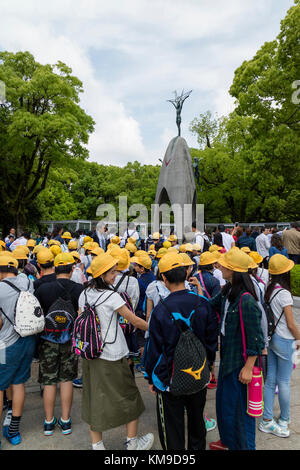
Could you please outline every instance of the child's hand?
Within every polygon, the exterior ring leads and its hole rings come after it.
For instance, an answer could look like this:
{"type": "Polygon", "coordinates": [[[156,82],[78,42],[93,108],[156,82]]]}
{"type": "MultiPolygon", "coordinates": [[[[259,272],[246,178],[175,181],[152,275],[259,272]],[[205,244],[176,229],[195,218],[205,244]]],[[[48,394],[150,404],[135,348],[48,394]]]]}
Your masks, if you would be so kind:
{"type": "Polygon", "coordinates": [[[149,389],[151,393],[156,395],[157,393],[154,389],[154,385],[152,384],[153,385],[149,385],[149,389]]]}

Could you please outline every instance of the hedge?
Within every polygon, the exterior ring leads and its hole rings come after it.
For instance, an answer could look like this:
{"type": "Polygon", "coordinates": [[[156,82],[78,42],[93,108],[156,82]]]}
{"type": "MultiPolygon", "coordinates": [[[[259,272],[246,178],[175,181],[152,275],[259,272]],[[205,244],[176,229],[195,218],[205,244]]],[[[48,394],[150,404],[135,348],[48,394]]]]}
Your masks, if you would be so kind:
{"type": "Polygon", "coordinates": [[[296,296],[300,297],[300,265],[295,265],[293,269],[291,271],[291,287],[292,293],[295,297],[296,296]]]}

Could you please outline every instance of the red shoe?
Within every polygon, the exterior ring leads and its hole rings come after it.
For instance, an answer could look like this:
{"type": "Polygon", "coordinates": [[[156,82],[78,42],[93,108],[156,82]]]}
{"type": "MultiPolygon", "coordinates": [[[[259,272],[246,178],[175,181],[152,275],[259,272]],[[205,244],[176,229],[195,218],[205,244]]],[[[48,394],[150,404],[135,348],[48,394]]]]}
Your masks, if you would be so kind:
{"type": "Polygon", "coordinates": [[[216,389],[217,387],[217,381],[214,375],[212,373],[212,378],[210,382],[207,386],[208,389],[216,389]]]}
{"type": "Polygon", "coordinates": [[[210,450],[228,450],[228,447],[227,447],[223,444],[221,440],[220,440],[216,442],[213,442],[209,443],[209,446],[210,450]]]}

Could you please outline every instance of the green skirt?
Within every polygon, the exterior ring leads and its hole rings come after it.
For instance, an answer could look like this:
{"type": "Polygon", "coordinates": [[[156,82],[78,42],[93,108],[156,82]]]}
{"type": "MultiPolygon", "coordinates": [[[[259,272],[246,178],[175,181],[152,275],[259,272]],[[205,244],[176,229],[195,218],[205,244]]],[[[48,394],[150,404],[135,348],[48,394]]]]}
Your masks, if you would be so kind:
{"type": "Polygon", "coordinates": [[[108,361],[101,359],[87,360],[83,360],[83,385],[82,408],[82,419],[90,425],[92,431],[101,432],[123,425],[135,420],[142,414],[145,409],[141,396],[131,372],[126,358],[116,361],[108,361]]]}

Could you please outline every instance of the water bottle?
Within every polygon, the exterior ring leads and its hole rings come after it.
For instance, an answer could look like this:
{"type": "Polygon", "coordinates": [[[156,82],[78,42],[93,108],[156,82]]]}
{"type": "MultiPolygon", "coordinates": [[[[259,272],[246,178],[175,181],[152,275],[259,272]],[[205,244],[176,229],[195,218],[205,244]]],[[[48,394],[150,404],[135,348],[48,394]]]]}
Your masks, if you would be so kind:
{"type": "Polygon", "coordinates": [[[263,412],[263,376],[262,371],[259,367],[253,366],[253,372],[252,381],[248,384],[247,389],[247,413],[248,415],[256,418],[262,416],[263,412]]]}

